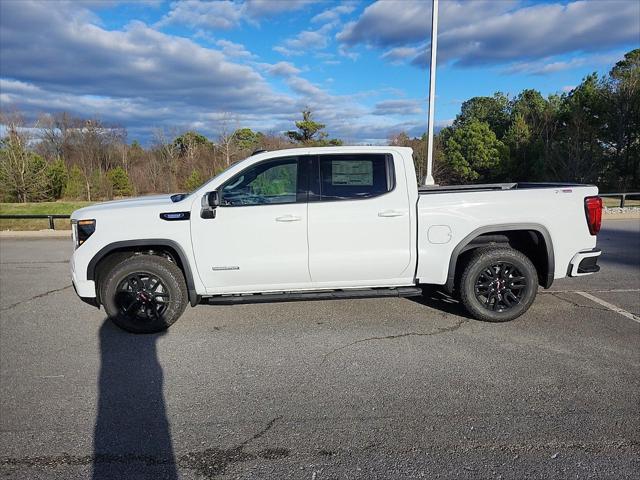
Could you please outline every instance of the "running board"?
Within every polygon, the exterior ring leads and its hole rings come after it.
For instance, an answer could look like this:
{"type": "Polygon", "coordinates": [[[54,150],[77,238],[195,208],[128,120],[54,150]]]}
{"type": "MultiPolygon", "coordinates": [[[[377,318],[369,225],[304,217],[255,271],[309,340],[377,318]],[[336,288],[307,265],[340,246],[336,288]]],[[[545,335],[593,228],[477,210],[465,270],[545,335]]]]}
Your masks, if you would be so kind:
{"type": "Polygon", "coordinates": [[[422,289],[418,287],[400,287],[396,288],[386,288],[354,289],[322,291],[266,293],[248,294],[222,295],[203,298],[203,303],[216,305],[280,302],[312,300],[348,299],[359,298],[400,297],[410,297],[422,295],[422,289]]]}

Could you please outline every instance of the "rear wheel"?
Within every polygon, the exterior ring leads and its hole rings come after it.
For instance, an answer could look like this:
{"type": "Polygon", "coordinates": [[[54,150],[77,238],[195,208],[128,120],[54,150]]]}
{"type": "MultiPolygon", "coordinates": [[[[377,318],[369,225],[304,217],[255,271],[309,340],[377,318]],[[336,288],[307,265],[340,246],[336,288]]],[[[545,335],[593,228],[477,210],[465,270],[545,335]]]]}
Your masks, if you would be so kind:
{"type": "Polygon", "coordinates": [[[138,255],[124,259],[115,265],[103,279],[101,289],[101,299],[107,313],[111,320],[122,329],[134,333],[155,333],[166,329],[178,320],[186,307],[188,294],[183,274],[176,264],[165,258],[152,255],[138,255]]]}
{"type": "Polygon", "coordinates": [[[503,322],[513,320],[526,312],[533,302],[537,293],[538,279],[536,269],[528,257],[516,250],[508,248],[479,249],[473,253],[463,271],[460,281],[460,294],[461,300],[469,313],[476,319],[493,322],[503,322]]]}

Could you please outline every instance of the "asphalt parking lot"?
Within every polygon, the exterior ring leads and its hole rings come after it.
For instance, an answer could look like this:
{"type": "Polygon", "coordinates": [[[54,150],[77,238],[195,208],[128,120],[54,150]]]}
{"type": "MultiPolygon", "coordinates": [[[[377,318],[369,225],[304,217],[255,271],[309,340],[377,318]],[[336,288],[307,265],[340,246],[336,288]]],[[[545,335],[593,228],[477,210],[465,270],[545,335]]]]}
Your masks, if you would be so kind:
{"type": "Polygon", "coordinates": [[[602,272],[592,277],[557,281],[551,291],[542,292],[527,315],[507,324],[487,324],[467,318],[459,306],[436,293],[420,302],[407,299],[372,299],[227,306],[199,306],[190,310],[164,335],[136,336],[124,333],[105,320],[104,313],[77,300],[68,277],[69,240],[0,239],[0,474],[1,478],[190,479],[246,478],[357,479],[432,478],[638,478],[640,462],[640,220],[606,221],[599,238],[602,272]]]}

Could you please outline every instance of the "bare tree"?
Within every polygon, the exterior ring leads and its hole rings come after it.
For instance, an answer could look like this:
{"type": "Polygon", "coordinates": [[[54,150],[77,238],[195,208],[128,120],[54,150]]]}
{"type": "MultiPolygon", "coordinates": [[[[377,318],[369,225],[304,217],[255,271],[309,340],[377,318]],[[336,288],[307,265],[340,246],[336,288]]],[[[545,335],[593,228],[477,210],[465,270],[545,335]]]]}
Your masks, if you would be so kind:
{"type": "Polygon", "coordinates": [[[238,127],[238,123],[237,118],[228,112],[223,112],[218,123],[218,147],[222,150],[224,157],[226,166],[231,165],[231,158],[235,153],[235,141],[234,134],[238,127]]]}
{"type": "MultiPolygon", "coordinates": [[[[153,150],[155,154],[151,162],[150,167],[151,173],[156,180],[156,190],[163,190],[167,192],[174,191],[176,187],[176,179],[177,163],[179,155],[179,151],[176,145],[168,137],[163,129],[155,129],[153,135],[153,150]]],[[[175,139],[175,134],[170,136],[175,139]]]]}
{"type": "Polygon", "coordinates": [[[31,138],[30,129],[26,128],[22,116],[16,113],[8,114],[0,114],[0,124],[4,125],[7,130],[6,138],[2,138],[0,154],[0,181],[7,192],[14,196],[21,202],[36,201],[46,199],[49,194],[50,188],[47,175],[47,163],[40,157],[28,149],[31,138]]]}

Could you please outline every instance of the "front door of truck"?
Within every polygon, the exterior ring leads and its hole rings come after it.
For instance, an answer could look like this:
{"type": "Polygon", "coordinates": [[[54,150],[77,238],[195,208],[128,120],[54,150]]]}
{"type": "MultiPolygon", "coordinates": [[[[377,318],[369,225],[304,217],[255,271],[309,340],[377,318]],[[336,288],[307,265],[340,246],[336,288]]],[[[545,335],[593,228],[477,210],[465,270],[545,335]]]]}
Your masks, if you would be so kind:
{"type": "Polygon", "coordinates": [[[307,157],[287,157],[267,160],[251,166],[233,177],[218,189],[220,205],[215,209],[215,218],[201,218],[199,204],[194,204],[191,223],[193,247],[199,274],[209,293],[242,292],[304,288],[309,286],[307,231],[307,157]]]}

